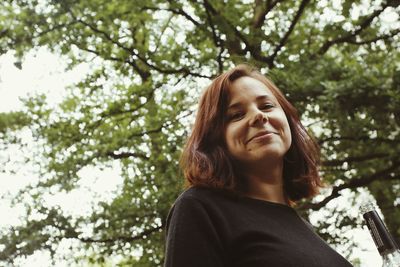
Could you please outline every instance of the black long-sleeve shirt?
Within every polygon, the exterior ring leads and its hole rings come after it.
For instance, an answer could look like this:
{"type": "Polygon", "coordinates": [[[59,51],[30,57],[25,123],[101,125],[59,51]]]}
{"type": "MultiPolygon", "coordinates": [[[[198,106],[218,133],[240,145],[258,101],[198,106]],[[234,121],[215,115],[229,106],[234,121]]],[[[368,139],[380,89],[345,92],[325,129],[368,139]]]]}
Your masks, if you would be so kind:
{"type": "Polygon", "coordinates": [[[166,254],[165,267],[351,267],[352,265],[336,252],[312,230],[310,226],[300,217],[294,209],[286,205],[245,197],[235,197],[218,190],[203,188],[189,188],[176,201],[168,216],[167,223],[166,254]]]}

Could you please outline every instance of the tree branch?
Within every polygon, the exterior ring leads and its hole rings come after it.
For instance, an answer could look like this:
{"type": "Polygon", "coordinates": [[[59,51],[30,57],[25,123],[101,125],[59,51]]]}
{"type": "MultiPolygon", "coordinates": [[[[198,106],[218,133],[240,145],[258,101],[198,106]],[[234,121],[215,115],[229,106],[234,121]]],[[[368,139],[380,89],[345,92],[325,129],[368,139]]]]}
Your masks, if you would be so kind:
{"type": "Polygon", "coordinates": [[[73,21],[68,23],[56,25],[51,28],[48,29],[39,33],[38,34],[33,36],[32,39],[35,39],[47,34],[48,33],[55,31],[64,27],[68,27],[77,23],[79,22],[77,21],[73,21]]]}
{"type": "Polygon", "coordinates": [[[215,46],[219,48],[220,51],[219,52],[216,61],[217,59],[218,67],[218,73],[222,73],[223,71],[223,67],[222,54],[224,50],[223,42],[219,37],[216,32],[215,25],[213,24],[212,17],[208,9],[206,9],[207,21],[210,26],[212,31],[212,35],[215,46]]]}
{"type": "Polygon", "coordinates": [[[77,19],[78,22],[88,27],[93,31],[104,36],[106,40],[107,40],[114,44],[118,47],[126,51],[131,55],[138,58],[141,61],[146,65],[151,68],[159,72],[159,73],[168,74],[175,74],[182,73],[191,75],[196,77],[209,78],[211,78],[208,76],[191,72],[187,67],[183,67],[179,69],[165,69],[157,66],[149,62],[148,59],[142,56],[137,52],[135,52],[135,49],[126,47],[119,42],[120,41],[115,40],[107,33],[84,21],[80,19],[77,19]]]}
{"type": "Polygon", "coordinates": [[[337,141],[353,141],[357,142],[364,141],[364,142],[368,141],[386,143],[393,143],[398,144],[399,140],[395,139],[383,138],[372,138],[368,136],[333,136],[318,140],[318,144],[321,146],[322,144],[326,142],[337,141]]]}
{"type": "Polygon", "coordinates": [[[162,225],[146,230],[135,236],[118,236],[110,238],[97,239],[93,238],[87,238],[79,237],[79,233],[74,233],[74,235],[64,236],[66,237],[62,236],[58,237],[58,239],[69,238],[77,239],[84,243],[114,243],[119,241],[126,242],[130,242],[142,239],[146,236],[147,236],[153,233],[158,232],[162,229],[163,229],[164,225],[162,225]]]}
{"type": "Polygon", "coordinates": [[[142,81],[146,81],[150,75],[150,73],[146,71],[141,70],[138,66],[135,61],[133,61],[126,59],[109,56],[101,55],[100,52],[96,51],[97,50],[90,49],[81,45],[77,43],[72,41],[72,43],[82,50],[93,54],[98,57],[102,58],[106,60],[123,63],[126,63],[132,67],[139,75],[142,79],[142,81]]]}
{"type": "Polygon", "coordinates": [[[369,26],[375,18],[379,16],[389,5],[390,7],[389,1],[383,5],[380,9],[376,10],[369,16],[359,25],[357,29],[356,29],[351,32],[349,32],[343,36],[339,37],[336,39],[325,42],[317,53],[318,55],[322,55],[326,53],[330,47],[336,44],[348,42],[351,42],[355,36],[359,34],[369,26]]]}
{"type": "Polygon", "coordinates": [[[386,40],[391,38],[399,34],[400,33],[400,29],[398,29],[393,31],[388,34],[383,35],[378,37],[367,40],[362,41],[358,41],[352,40],[348,41],[348,43],[358,45],[368,44],[376,42],[380,40],[386,40]]]}
{"type": "Polygon", "coordinates": [[[254,28],[260,28],[263,24],[266,16],[279,2],[283,2],[285,0],[278,0],[274,1],[268,0],[267,1],[261,0],[255,0],[254,17],[253,15],[252,26],[254,28]]]}
{"type": "MultiPolygon", "coordinates": [[[[184,11],[181,9],[165,8],[161,8],[145,6],[141,9],[144,10],[161,11],[168,11],[173,13],[184,17],[189,21],[195,25],[196,27],[200,27],[202,25],[198,22],[192,17],[184,11]]],[[[170,0],[169,2],[171,2],[170,0]]]]}
{"type": "Polygon", "coordinates": [[[278,53],[286,43],[290,35],[294,29],[304,11],[306,6],[310,1],[311,0],[302,0],[302,1],[296,14],[292,21],[290,26],[288,30],[285,34],[281,39],[279,43],[276,47],[272,55],[269,56],[268,64],[271,69],[273,67],[273,63],[278,53]]]}
{"type": "Polygon", "coordinates": [[[161,132],[161,131],[164,126],[165,125],[161,125],[161,126],[155,129],[142,132],[138,133],[134,133],[129,136],[129,138],[135,137],[139,137],[145,135],[145,134],[149,134],[161,132]]]}
{"type": "Polygon", "coordinates": [[[227,44],[229,50],[234,51],[234,53],[239,54],[245,54],[250,45],[248,41],[240,31],[225,18],[215,10],[215,8],[207,1],[209,0],[204,0],[204,1],[203,5],[206,11],[206,12],[210,12],[211,15],[219,17],[226,24],[238,39],[239,39],[245,43],[246,49],[244,50],[240,47],[240,43],[237,42],[237,38],[236,41],[231,38],[231,34],[227,32],[225,32],[227,36],[227,40],[226,44],[227,44]]]}
{"type": "Polygon", "coordinates": [[[113,152],[107,152],[106,155],[112,157],[114,159],[120,159],[127,158],[131,157],[140,158],[147,160],[150,158],[146,156],[146,155],[142,153],[128,152],[119,152],[121,153],[113,152]]]}
{"type": "Polygon", "coordinates": [[[332,160],[323,161],[322,166],[326,166],[330,167],[335,166],[339,166],[346,162],[349,163],[360,162],[375,159],[380,158],[384,158],[390,156],[389,154],[385,153],[378,153],[374,154],[359,156],[348,157],[344,159],[332,160]]]}
{"type": "Polygon", "coordinates": [[[341,185],[333,187],[330,195],[326,197],[321,201],[317,203],[308,203],[300,206],[299,209],[305,209],[318,210],[325,206],[332,200],[340,196],[342,190],[347,189],[352,189],[365,186],[379,179],[384,179],[395,180],[400,179],[400,175],[394,176],[390,174],[396,171],[400,166],[400,161],[395,161],[389,168],[376,172],[371,175],[352,179],[345,183],[341,185]]]}
{"type": "MultiPolygon", "coordinates": [[[[118,41],[113,39],[109,34],[86,22],[81,19],[78,19],[70,9],[69,12],[74,19],[78,22],[89,28],[94,32],[103,35],[105,39],[109,41],[113,44],[127,52],[128,52],[129,55],[136,55],[136,54],[133,49],[128,48],[123,45],[118,41]]],[[[146,81],[150,75],[150,73],[138,67],[138,65],[133,61],[127,60],[123,60],[126,62],[130,64],[138,73],[144,82],[145,81],[146,81]]],[[[90,50],[89,50],[89,52],[95,52],[90,50]]],[[[108,57],[111,58],[113,57],[108,57]]]]}

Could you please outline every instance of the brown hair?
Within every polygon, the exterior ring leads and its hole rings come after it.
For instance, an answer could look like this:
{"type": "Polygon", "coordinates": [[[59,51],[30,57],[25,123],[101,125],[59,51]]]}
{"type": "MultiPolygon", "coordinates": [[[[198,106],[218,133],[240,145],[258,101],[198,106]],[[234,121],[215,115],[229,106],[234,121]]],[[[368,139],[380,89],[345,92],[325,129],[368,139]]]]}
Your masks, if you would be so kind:
{"type": "Polygon", "coordinates": [[[244,76],[255,78],[265,84],[275,96],[285,113],[289,124],[292,136],[292,144],[284,158],[284,189],[290,201],[297,201],[303,198],[315,195],[322,184],[318,173],[319,151],[317,144],[301,123],[296,110],[277,87],[268,79],[259,72],[247,65],[242,64],[222,74],[213,80],[211,84],[207,87],[200,100],[196,119],[191,134],[188,139],[181,158],[181,164],[186,181],[186,186],[201,186],[222,189],[235,193],[241,193],[245,185],[245,180],[241,178],[232,158],[226,148],[224,137],[224,132],[226,124],[226,115],[229,96],[229,89],[232,83],[237,79],[244,76]]]}

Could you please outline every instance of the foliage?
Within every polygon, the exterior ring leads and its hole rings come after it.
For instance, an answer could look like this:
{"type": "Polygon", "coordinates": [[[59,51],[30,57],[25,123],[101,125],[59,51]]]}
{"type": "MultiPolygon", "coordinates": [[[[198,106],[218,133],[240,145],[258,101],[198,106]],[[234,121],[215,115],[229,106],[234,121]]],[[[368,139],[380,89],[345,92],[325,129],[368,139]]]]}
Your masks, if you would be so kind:
{"type": "MultiPolygon", "coordinates": [[[[30,196],[25,223],[3,232],[0,239],[5,249],[0,254],[0,261],[13,263],[16,258],[30,255],[38,250],[48,250],[54,253],[61,239],[79,240],[84,247],[95,252],[85,255],[92,263],[104,263],[110,255],[125,255],[119,266],[160,266],[163,261],[163,229],[168,210],[183,186],[178,164],[179,155],[191,122],[194,104],[203,84],[234,64],[245,62],[255,65],[271,77],[298,109],[305,123],[317,138],[322,150],[323,166],[321,171],[328,186],[322,198],[300,204],[299,211],[306,213],[329,208],[328,204],[345,190],[353,191],[355,200],[360,189],[365,189],[375,196],[389,226],[399,240],[400,215],[395,211],[400,193],[399,128],[400,124],[399,1],[309,1],[260,0],[248,1],[226,0],[173,1],[83,0],[4,0],[0,10],[0,54],[13,49],[20,65],[24,56],[31,49],[43,47],[66,57],[70,68],[84,62],[92,62],[92,69],[85,79],[69,89],[68,97],[55,109],[51,109],[42,95],[25,99],[25,109],[18,113],[0,114],[0,131],[4,145],[14,142],[20,129],[29,128],[35,138],[43,144],[38,157],[28,159],[40,166],[41,181],[23,190],[16,201],[24,201],[23,196],[30,196]],[[99,167],[111,165],[114,160],[120,162],[123,181],[113,200],[96,203],[90,216],[73,217],[62,214],[56,207],[47,207],[42,200],[47,193],[70,192],[79,186],[79,171],[88,166],[99,167]],[[142,257],[131,256],[141,250],[142,257]]],[[[361,221],[342,210],[337,212],[336,228],[358,227],[361,221]]],[[[343,243],[322,221],[319,230],[333,244],[343,243]]]]}

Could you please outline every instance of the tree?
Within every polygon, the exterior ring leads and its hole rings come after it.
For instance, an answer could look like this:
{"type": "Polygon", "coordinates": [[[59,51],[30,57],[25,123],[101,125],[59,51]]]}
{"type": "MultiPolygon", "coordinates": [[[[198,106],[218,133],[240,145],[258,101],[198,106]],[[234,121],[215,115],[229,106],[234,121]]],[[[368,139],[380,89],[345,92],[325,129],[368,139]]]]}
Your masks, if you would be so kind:
{"type": "MultiPolygon", "coordinates": [[[[25,109],[19,112],[0,114],[2,145],[19,144],[18,132],[28,128],[40,146],[31,160],[40,166],[41,181],[21,191],[15,201],[24,201],[28,207],[25,222],[2,233],[0,240],[5,248],[0,254],[0,261],[10,262],[39,250],[47,250],[54,253],[58,244],[65,239],[72,239],[93,252],[85,256],[95,263],[105,261],[109,255],[125,255],[121,265],[146,266],[160,266],[163,261],[163,229],[168,210],[182,188],[182,180],[178,165],[179,155],[188,132],[200,86],[234,64],[247,62],[266,72],[298,109],[305,123],[317,138],[322,150],[323,165],[321,172],[328,187],[321,198],[299,204],[298,209],[306,214],[323,209],[344,191],[350,191],[357,207],[357,197],[361,190],[367,190],[377,199],[390,229],[400,239],[400,217],[395,208],[398,203],[400,191],[399,130],[400,122],[399,15],[399,1],[309,1],[260,0],[248,1],[224,0],[149,1],[107,0],[5,0],[0,10],[0,54],[12,49],[21,63],[26,52],[43,46],[64,57],[71,68],[83,62],[92,62],[92,70],[86,78],[68,90],[69,94],[56,109],[50,108],[45,97],[40,95],[25,99],[25,109]],[[116,161],[120,163],[123,183],[111,202],[101,201],[95,205],[90,216],[73,217],[64,214],[56,207],[46,206],[43,202],[43,194],[58,191],[69,192],[79,186],[79,171],[88,166],[107,166],[116,161]],[[142,257],[133,257],[133,251],[141,251],[142,257]]],[[[343,211],[335,211],[334,221],[325,220],[340,229],[359,226],[360,220],[343,211]]],[[[328,229],[326,224],[319,222],[321,234],[333,244],[344,243],[344,239],[328,229]]]]}

